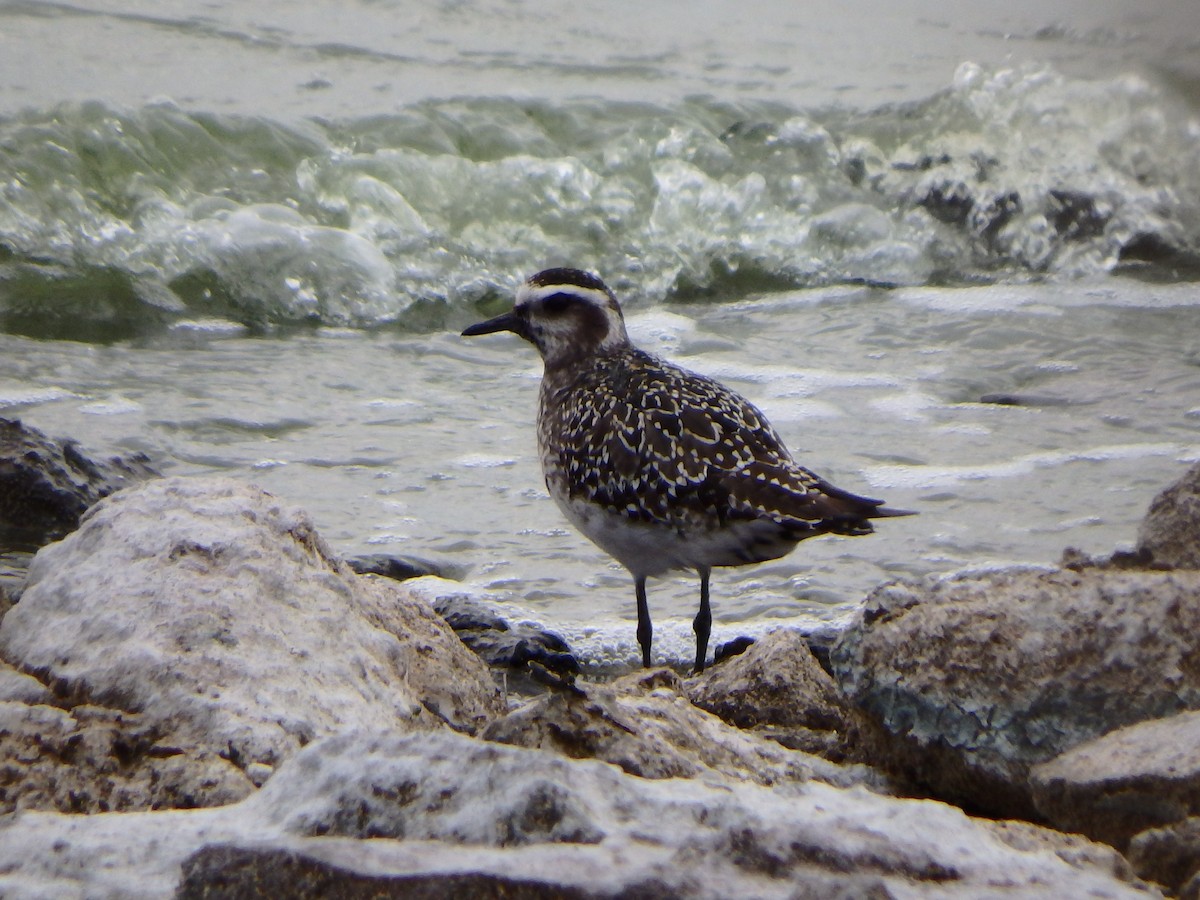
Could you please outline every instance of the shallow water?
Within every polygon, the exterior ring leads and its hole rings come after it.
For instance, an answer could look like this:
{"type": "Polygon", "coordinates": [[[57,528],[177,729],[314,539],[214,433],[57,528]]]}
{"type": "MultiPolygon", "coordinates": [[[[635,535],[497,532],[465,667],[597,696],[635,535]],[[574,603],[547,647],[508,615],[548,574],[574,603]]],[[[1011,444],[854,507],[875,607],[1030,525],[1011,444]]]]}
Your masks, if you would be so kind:
{"type": "Polygon", "coordinates": [[[18,0],[0,6],[2,108],[46,107],[62,101],[102,98],[133,107],[165,97],[185,107],[290,120],[312,117],[360,117],[393,113],[421,101],[454,97],[504,96],[558,100],[582,96],[669,103],[694,94],[728,99],[781,100],[809,107],[836,102],[859,108],[921,98],[943,88],[955,68],[966,59],[993,69],[1035,60],[1081,78],[1146,68],[1191,82],[1200,74],[1200,10],[1185,0],[1015,0],[1000,5],[982,0],[858,0],[798,5],[766,0],[744,0],[735,8],[714,0],[668,0],[648,6],[631,0],[608,0],[603,9],[539,0],[373,0],[233,3],[228,0],[95,0],[83,3],[18,0]]]}
{"type": "MultiPolygon", "coordinates": [[[[841,620],[868,589],[885,578],[1017,562],[1052,563],[1068,545],[1099,554],[1130,543],[1150,498],[1200,454],[1200,345],[1192,286],[1149,286],[1127,281],[1094,286],[884,290],[840,288],[784,293],[722,305],[680,305],[632,315],[629,329],[641,344],[721,379],[759,403],[801,461],[842,485],[921,512],[916,518],[883,522],[873,537],[810,540],[783,561],[717,573],[713,584],[718,639],[787,619],[810,625],[841,620]],[[990,393],[1026,404],[980,403],[990,393]]],[[[540,484],[532,430],[539,365],[531,349],[510,336],[468,341],[450,333],[411,335],[326,329],[284,338],[212,333],[199,326],[181,326],[154,341],[106,346],[0,337],[0,406],[55,434],[82,436],[89,447],[108,452],[144,450],[168,472],[219,472],[254,481],[311,511],[326,539],[344,553],[397,552],[436,561],[454,575],[512,601],[524,614],[562,629],[602,661],[632,653],[632,593],[628,575],[566,526],[540,484]]],[[[664,650],[685,653],[696,601],[695,579],[682,576],[651,582],[651,596],[664,650]]]]}
{"type": "MultiPolygon", "coordinates": [[[[1200,455],[1200,53],[1200,9],[1187,4],[939,4],[856,3],[818,12],[753,3],[731,21],[724,4],[614,8],[602,23],[537,4],[404,3],[207,5],[123,2],[10,4],[0,8],[0,409],[100,454],[143,450],[167,473],[218,472],[256,482],[309,510],[336,550],[421,556],[566,634],[596,661],[634,658],[632,587],[626,574],[566,526],[540,483],[532,431],[539,365],[531,348],[508,336],[462,340],[461,327],[505,307],[519,278],[550,264],[592,267],[619,291],[637,342],[726,382],[762,407],[801,462],[846,488],[921,512],[860,539],[817,538],[781,561],[714,575],[717,640],[780,622],[837,623],[882,579],[969,567],[1054,561],[1068,545],[1099,554],[1130,543],[1149,499],[1200,455]]],[[[696,579],[680,576],[650,585],[660,652],[687,658],[696,579]]]]}

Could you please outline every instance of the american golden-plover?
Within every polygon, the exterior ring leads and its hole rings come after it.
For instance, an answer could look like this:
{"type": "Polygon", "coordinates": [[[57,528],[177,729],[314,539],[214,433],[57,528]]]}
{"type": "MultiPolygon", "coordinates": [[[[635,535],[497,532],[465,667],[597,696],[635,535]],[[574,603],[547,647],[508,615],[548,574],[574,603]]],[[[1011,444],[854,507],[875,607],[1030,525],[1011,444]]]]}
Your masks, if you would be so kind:
{"type": "Polygon", "coordinates": [[[861,535],[873,532],[869,519],[912,514],[838,488],[797,464],[763,414],[744,398],[714,380],[670,364],[635,347],[629,339],[620,307],[612,291],[596,276],[568,267],[537,272],[518,288],[513,310],[462,331],[465,337],[509,330],[535,345],[544,360],[538,415],[538,445],[547,489],[568,519],[586,536],[628,569],[635,582],[639,642],[644,666],[651,666],[652,627],[646,596],[646,578],[679,569],[694,569],[700,576],[700,608],[693,624],[696,637],[695,671],[703,671],[711,627],[709,584],[711,568],[751,564],[782,557],[804,539],[824,534],[861,535]]]}

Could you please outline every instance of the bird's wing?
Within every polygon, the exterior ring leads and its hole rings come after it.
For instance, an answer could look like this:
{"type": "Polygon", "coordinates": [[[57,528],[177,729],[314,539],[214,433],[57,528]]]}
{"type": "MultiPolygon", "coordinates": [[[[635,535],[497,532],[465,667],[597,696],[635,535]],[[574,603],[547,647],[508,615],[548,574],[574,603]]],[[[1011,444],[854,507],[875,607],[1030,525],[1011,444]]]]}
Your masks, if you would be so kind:
{"type": "Polygon", "coordinates": [[[730,389],[708,378],[668,365],[661,365],[661,385],[647,385],[646,395],[660,395],[659,402],[643,403],[641,432],[647,445],[641,455],[652,459],[651,470],[673,474],[675,483],[659,485],[659,490],[677,496],[690,493],[725,519],[769,519],[795,530],[871,530],[864,520],[882,503],[841,490],[797,463],[760,410],[730,389]]]}
{"type": "Polygon", "coordinates": [[[564,424],[571,437],[560,446],[560,466],[566,471],[572,494],[635,519],[683,527],[696,514],[730,521],[770,519],[795,530],[830,530],[829,521],[859,521],[880,503],[842,491],[796,463],[763,414],[744,398],[717,382],[639,353],[583,386],[589,402],[570,404],[564,424]]]}

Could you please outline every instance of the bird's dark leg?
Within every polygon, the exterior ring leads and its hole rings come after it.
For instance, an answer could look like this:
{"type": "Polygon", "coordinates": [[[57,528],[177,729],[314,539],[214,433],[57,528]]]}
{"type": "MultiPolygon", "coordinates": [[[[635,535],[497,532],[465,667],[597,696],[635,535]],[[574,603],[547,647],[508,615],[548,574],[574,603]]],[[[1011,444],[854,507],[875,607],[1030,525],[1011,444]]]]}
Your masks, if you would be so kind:
{"type": "Polygon", "coordinates": [[[653,630],[648,608],[644,576],[635,578],[636,588],[638,622],[637,631],[637,638],[642,651],[643,666],[647,668],[651,667],[651,650],[653,630]]]}
{"type": "Polygon", "coordinates": [[[711,630],[712,619],[709,596],[709,585],[710,569],[704,568],[699,570],[701,585],[700,609],[694,620],[693,626],[696,636],[696,659],[694,672],[698,674],[704,670],[707,648],[711,630]]]}

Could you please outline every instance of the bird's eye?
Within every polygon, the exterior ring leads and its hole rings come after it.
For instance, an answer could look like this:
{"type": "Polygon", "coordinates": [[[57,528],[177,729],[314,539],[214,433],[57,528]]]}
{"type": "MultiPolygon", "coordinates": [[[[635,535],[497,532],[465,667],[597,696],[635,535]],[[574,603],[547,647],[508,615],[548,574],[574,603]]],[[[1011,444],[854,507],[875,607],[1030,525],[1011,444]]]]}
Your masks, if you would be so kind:
{"type": "Polygon", "coordinates": [[[563,292],[559,292],[551,295],[543,300],[542,307],[548,313],[557,315],[567,311],[571,305],[573,299],[570,294],[563,292]]]}

